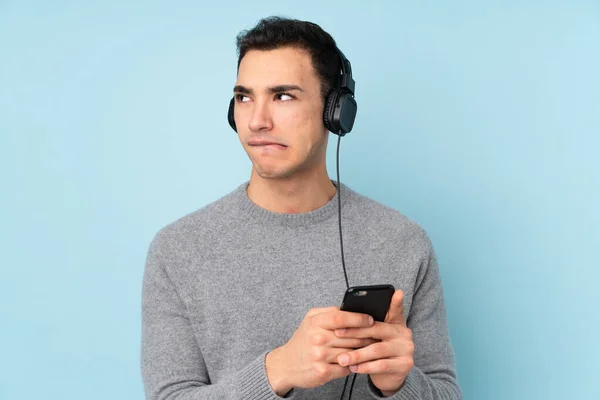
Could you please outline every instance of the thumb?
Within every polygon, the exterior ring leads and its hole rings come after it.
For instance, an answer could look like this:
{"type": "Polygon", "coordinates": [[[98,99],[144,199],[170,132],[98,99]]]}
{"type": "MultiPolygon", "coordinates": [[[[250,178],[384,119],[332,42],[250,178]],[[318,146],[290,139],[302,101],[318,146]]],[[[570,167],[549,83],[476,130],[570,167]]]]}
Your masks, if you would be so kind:
{"type": "Polygon", "coordinates": [[[396,290],[391,300],[390,306],[384,322],[389,323],[401,324],[406,326],[406,321],[404,315],[404,306],[403,304],[404,294],[402,290],[396,290]]]}
{"type": "Polygon", "coordinates": [[[326,307],[314,308],[310,309],[306,314],[305,317],[309,317],[323,313],[328,312],[339,310],[339,307],[335,306],[329,306],[331,307],[326,307]]]}

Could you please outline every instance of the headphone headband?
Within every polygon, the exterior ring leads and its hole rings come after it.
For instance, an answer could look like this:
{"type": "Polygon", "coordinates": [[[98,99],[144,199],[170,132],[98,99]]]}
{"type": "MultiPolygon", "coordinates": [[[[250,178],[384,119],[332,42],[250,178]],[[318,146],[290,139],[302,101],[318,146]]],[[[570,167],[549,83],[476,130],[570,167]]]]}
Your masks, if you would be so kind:
{"type": "Polygon", "coordinates": [[[347,90],[354,95],[355,87],[355,83],[352,77],[352,72],[351,65],[349,61],[345,56],[341,50],[336,46],[336,51],[340,57],[341,65],[341,70],[342,74],[340,80],[339,87],[347,90]]]}

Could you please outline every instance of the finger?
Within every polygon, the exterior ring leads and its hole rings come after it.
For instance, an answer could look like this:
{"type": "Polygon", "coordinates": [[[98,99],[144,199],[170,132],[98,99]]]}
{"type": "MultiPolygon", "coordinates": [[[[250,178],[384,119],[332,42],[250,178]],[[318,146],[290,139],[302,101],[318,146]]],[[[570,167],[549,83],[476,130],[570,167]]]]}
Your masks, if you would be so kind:
{"type": "Polygon", "coordinates": [[[332,364],[327,364],[324,368],[325,372],[324,375],[327,375],[327,381],[344,377],[349,375],[350,371],[348,367],[342,367],[338,365],[340,364],[334,363],[330,363],[332,364]]]}
{"type": "Polygon", "coordinates": [[[404,306],[403,304],[404,294],[402,290],[396,290],[391,300],[390,307],[386,316],[384,322],[391,323],[406,325],[404,314],[404,306]]]}
{"type": "Polygon", "coordinates": [[[396,324],[381,322],[375,322],[373,326],[365,328],[348,328],[336,329],[334,332],[337,337],[346,338],[370,338],[383,340],[396,338],[402,335],[402,329],[408,329],[396,324]]]}
{"type": "Polygon", "coordinates": [[[349,349],[338,349],[331,347],[326,347],[318,346],[310,348],[308,355],[312,361],[328,363],[329,364],[339,364],[337,359],[340,354],[347,353],[349,349]]]}
{"type": "Polygon", "coordinates": [[[348,349],[352,349],[361,348],[369,345],[373,343],[377,342],[377,340],[370,338],[340,338],[334,335],[332,331],[324,330],[320,333],[313,334],[310,338],[310,341],[313,346],[318,347],[324,347],[348,349]]]}
{"type": "Polygon", "coordinates": [[[307,313],[305,317],[309,317],[323,313],[339,310],[339,307],[333,306],[329,307],[313,308],[307,312],[307,313]]]}
{"type": "Polygon", "coordinates": [[[402,353],[402,348],[397,343],[383,342],[379,342],[366,347],[338,355],[337,360],[340,366],[349,366],[356,365],[370,361],[391,358],[400,356],[402,353]]]}
{"type": "Polygon", "coordinates": [[[330,342],[329,346],[334,348],[351,349],[357,349],[365,347],[378,342],[379,341],[371,338],[358,339],[356,338],[337,338],[331,342],[330,342]]]}
{"type": "Polygon", "coordinates": [[[329,313],[324,313],[314,316],[319,319],[318,324],[321,328],[331,330],[342,328],[353,328],[368,327],[372,326],[374,321],[371,316],[363,313],[357,313],[337,310],[329,313]]]}
{"type": "Polygon", "coordinates": [[[411,370],[414,365],[414,361],[410,358],[406,357],[396,357],[398,358],[381,359],[350,366],[349,370],[355,373],[366,374],[393,374],[397,373],[405,374],[406,372],[411,370]]]}
{"type": "Polygon", "coordinates": [[[310,351],[309,355],[313,362],[322,362],[330,364],[334,364],[338,366],[341,366],[338,361],[338,357],[343,354],[353,351],[347,348],[341,348],[319,347],[313,347],[310,351]]]}

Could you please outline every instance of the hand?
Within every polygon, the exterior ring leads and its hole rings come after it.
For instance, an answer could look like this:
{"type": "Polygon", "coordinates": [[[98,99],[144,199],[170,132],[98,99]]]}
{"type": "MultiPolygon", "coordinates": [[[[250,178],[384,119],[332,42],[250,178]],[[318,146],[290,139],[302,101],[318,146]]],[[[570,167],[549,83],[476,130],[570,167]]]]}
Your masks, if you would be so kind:
{"type": "Polygon", "coordinates": [[[350,374],[349,368],[340,366],[337,361],[337,356],[351,349],[357,349],[376,342],[370,338],[339,338],[333,333],[338,328],[367,328],[373,324],[373,318],[365,314],[340,311],[339,307],[329,307],[327,308],[314,308],[308,311],[298,328],[286,344],[268,353],[265,361],[268,379],[274,391],[280,396],[284,395],[293,388],[313,388],[324,384],[330,381],[350,374]]]}
{"type": "Polygon", "coordinates": [[[337,337],[347,339],[351,338],[360,339],[369,338],[378,339],[377,342],[355,351],[341,353],[337,359],[340,366],[348,366],[352,372],[369,374],[372,382],[385,396],[390,396],[400,389],[414,364],[414,343],[412,337],[412,331],[408,328],[404,317],[403,294],[402,290],[396,290],[392,298],[390,308],[384,322],[375,322],[373,326],[366,328],[354,328],[334,331],[337,337]]]}

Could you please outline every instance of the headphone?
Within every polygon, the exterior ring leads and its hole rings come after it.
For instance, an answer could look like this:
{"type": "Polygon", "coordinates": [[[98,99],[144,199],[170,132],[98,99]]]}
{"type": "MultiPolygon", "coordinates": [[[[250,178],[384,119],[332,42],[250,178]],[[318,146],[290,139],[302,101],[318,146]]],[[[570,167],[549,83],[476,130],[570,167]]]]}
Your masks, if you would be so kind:
{"type": "MultiPolygon", "coordinates": [[[[357,104],[354,97],[355,87],[355,82],[352,77],[351,65],[339,48],[334,48],[341,59],[341,75],[338,76],[338,81],[336,87],[331,90],[328,95],[325,104],[323,116],[323,121],[326,128],[331,132],[340,136],[343,136],[352,130],[357,112],[357,104]]],[[[231,98],[228,111],[228,122],[232,129],[237,132],[234,116],[234,112],[235,98],[231,98]]]]}

